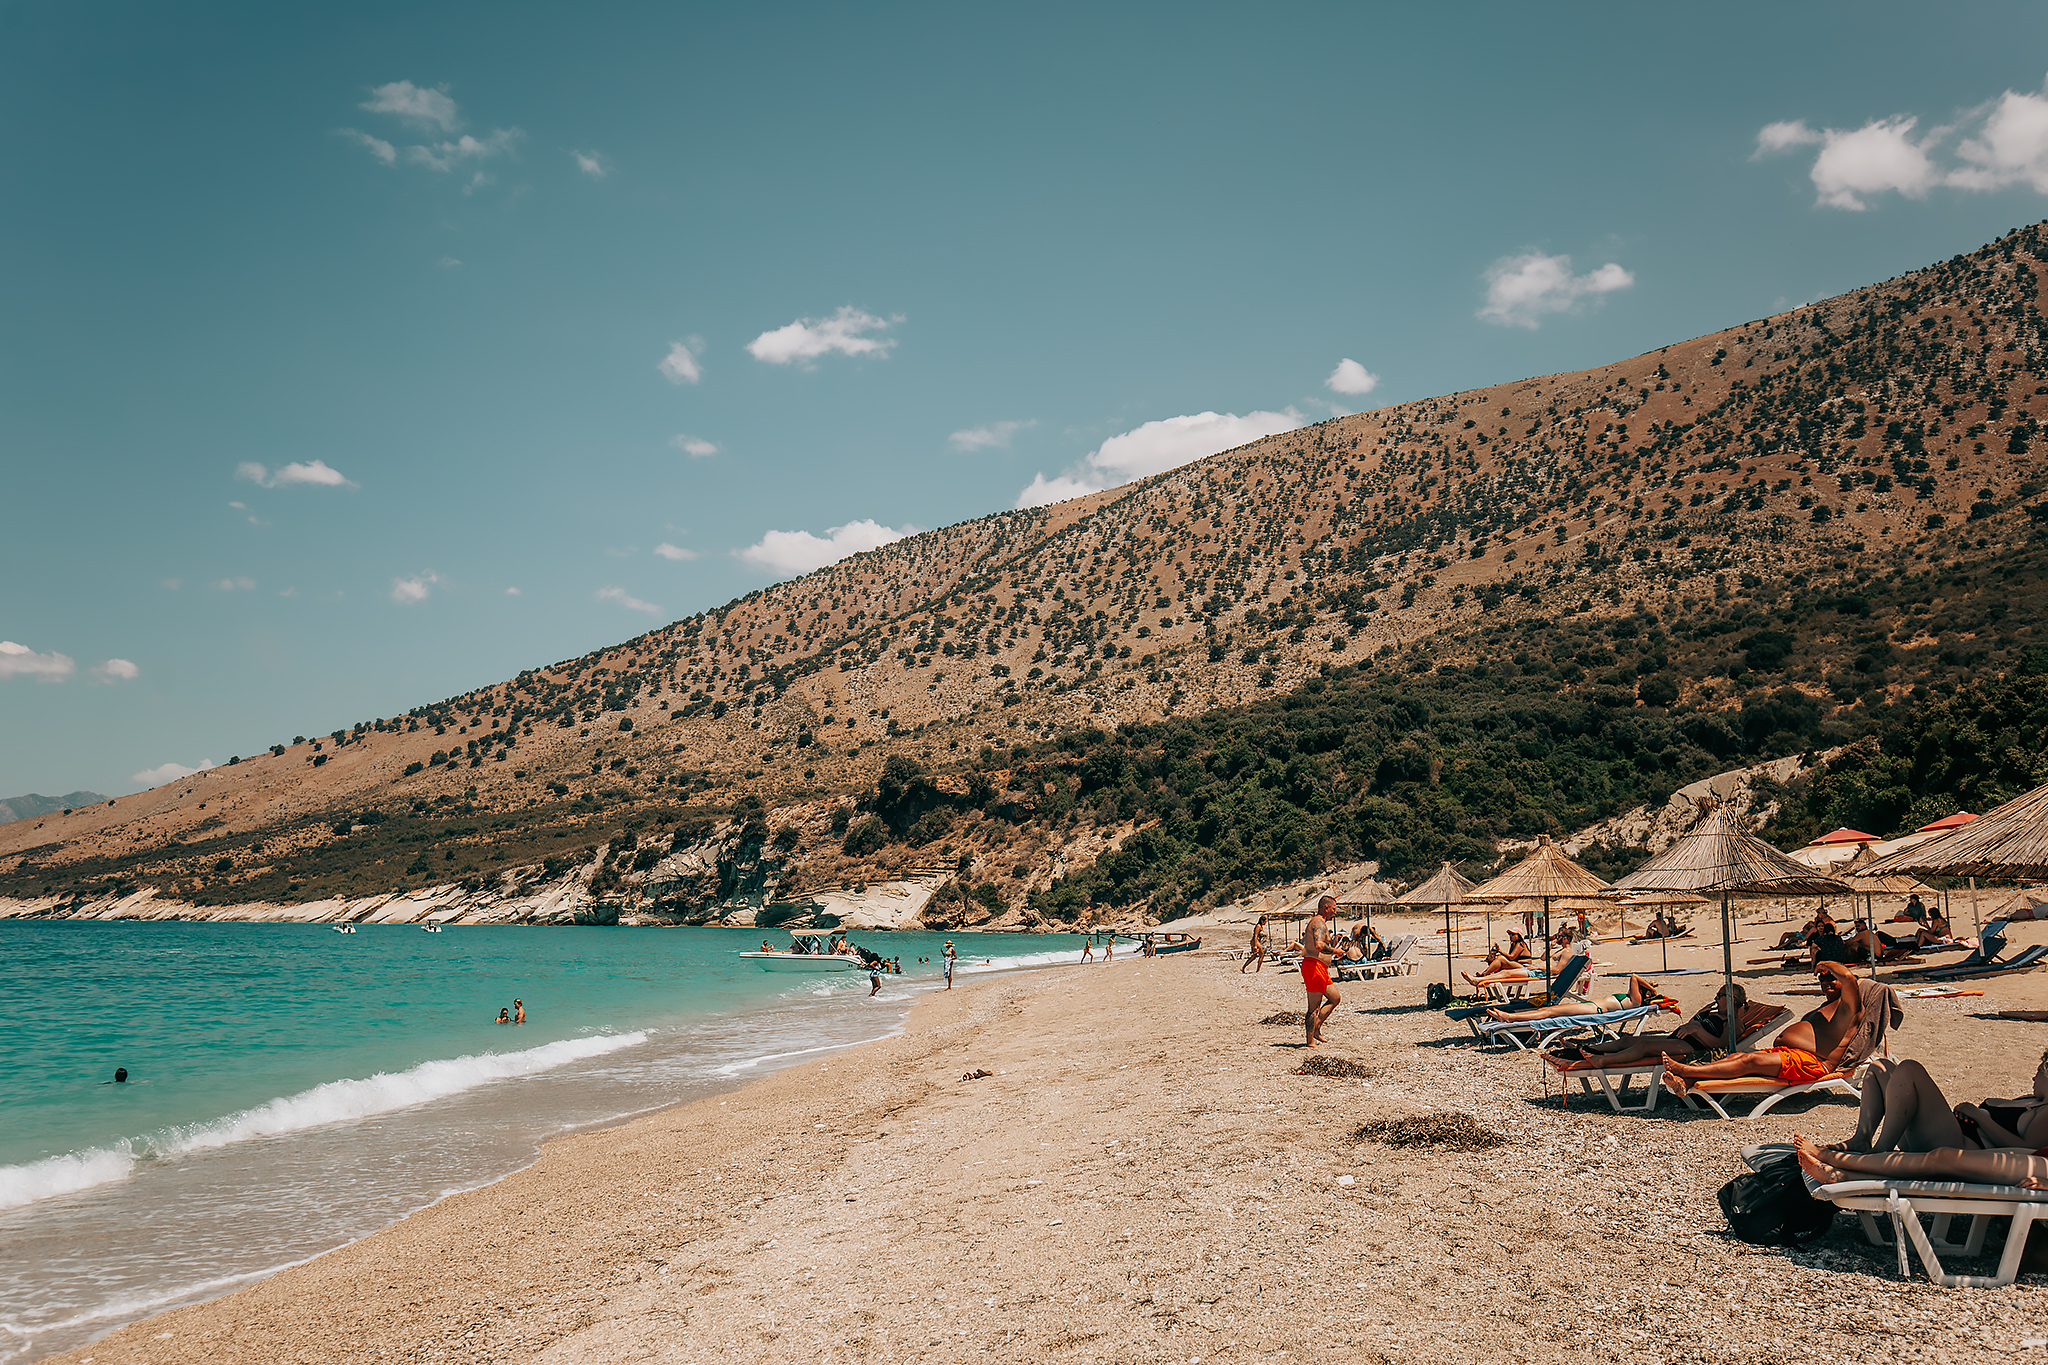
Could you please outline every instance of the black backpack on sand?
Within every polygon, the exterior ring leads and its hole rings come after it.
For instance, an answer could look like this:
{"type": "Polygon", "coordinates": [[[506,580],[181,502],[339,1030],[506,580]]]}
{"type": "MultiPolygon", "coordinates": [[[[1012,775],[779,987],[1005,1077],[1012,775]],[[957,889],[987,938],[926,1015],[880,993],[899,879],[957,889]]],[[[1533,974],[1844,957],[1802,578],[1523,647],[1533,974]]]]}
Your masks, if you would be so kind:
{"type": "Polygon", "coordinates": [[[1768,1161],[1759,1170],[1739,1176],[1721,1188],[1717,1198],[1731,1232],[1748,1244],[1777,1246],[1799,1246],[1826,1236],[1838,1211],[1832,1203],[1812,1198],[1796,1160],[1788,1153],[1768,1161]]]}
{"type": "Polygon", "coordinates": [[[1450,987],[1442,983],[1432,983],[1426,988],[1426,1008],[1437,1009],[1447,1006],[1453,997],[1450,987]]]}

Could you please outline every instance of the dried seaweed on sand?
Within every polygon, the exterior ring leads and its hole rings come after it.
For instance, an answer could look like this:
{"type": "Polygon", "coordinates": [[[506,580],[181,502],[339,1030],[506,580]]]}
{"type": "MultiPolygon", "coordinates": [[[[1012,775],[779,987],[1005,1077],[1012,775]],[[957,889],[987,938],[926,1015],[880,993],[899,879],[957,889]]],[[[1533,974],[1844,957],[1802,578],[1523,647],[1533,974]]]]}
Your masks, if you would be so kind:
{"type": "Polygon", "coordinates": [[[1510,1139],[1482,1127],[1468,1114],[1452,1111],[1435,1111],[1398,1119],[1374,1121],[1363,1125],[1352,1134],[1353,1142],[1370,1141],[1397,1147],[1433,1146],[1466,1151],[1484,1150],[1507,1144],[1510,1139]]]}
{"type": "Polygon", "coordinates": [[[1315,1054],[1307,1058],[1301,1067],[1297,1068],[1294,1074],[1348,1079],[1352,1078],[1367,1079],[1378,1075],[1378,1069],[1347,1058],[1323,1054],[1315,1054]]]}
{"type": "Polygon", "coordinates": [[[1264,1017],[1256,1022],[1269,1025],[1304,1025],[1304,1012],[1279,1011],[1264,1017]]]}

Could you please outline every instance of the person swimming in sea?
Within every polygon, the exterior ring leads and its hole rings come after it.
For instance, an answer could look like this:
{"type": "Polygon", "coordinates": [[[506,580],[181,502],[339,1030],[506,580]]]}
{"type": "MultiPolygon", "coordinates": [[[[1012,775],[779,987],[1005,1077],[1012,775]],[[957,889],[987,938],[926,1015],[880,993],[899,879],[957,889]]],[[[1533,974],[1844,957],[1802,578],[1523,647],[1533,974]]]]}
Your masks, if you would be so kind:
{"type": "Polygon", "coordinates": [[[513,1004],[514,1014],[512,1022],[517,1025],[523,1025],[526,1021],[526,1014],[521,1000],[515,998],[513,1004]]]}
{"type": "Polygon", "coordinates": [[[501,1008],[500,1013],[495,1022],[501,1025],[507,1025],[511,1023],[511,1017],[508,1009],[501,1008]]]}
{"type": "Polygon", "coordinates": [[[126,1067],[117,1067],[111,1081],[102,1081],[101,1085],[114,1084],[128,1084],[128,1073],[126,1067]]]}

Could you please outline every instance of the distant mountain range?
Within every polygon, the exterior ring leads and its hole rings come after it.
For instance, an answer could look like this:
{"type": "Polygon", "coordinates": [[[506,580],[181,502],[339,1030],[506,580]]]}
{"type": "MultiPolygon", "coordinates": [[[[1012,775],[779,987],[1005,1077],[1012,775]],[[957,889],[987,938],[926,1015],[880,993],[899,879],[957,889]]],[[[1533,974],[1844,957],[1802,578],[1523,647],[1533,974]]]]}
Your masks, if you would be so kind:
{"type": "Polygon", "coordinates": [[[31,819],[70,809],[99,804],[109,799],[102,794],[89,791],[75,791],[61,797],[52,798],[33,793],[0,800],[0,823],[31,819]]]}
{"type": "MultiPolygon", "coordinates": [[[[1127,728],[1306,703],[1326,680],[1444,692],[1530,752],[1487,755],[1502,770],[1536,757],[1565,719],[1528,714],[1523,699],[1560,700],[1654,730],[1659,748],[1629,764],[1647,795],[1726,765],[1871,737],[1888,709],[2021,668],[2048,665],[2048,329],[2042,317],[2048,241],[2040,225],[1895,279],[1579,373],[1540,376],[1331,419],[1052,507],[1000,512],[898,541],[592,654],[309,740],[251,735],[252,755],[111,804],[84,792],[38,808],[98,802],[44,828],[0,828],[0,893],[135,882],[241,899],[501,876],[628,832],[642,842],[723,821],[792,841],[773,847],[807,886],[970,856],[1001,874],[992,894],[1010,905],[1094,860],[1112,834],[1041,766],[1053,750],[1079,756],[1127,728]],[[898,830],[877,844],[847,812],[890,806],[887,760],[921,764],[931,791],[1014,812],[964,835],[898,830]]],[[[1428,712],[1289,742],[1375,791],[1411,758],[1427,790],[1452,780],[1428,712]]],[[[1492,838],[1522,837],[1565,818],[1598,818],[1618,795],[1542,796],[1518,777],[1497,798],[1492,838]]],[[[1116,841],[1158,816],[1150,805],[1122,820],[1116,841]]]]}

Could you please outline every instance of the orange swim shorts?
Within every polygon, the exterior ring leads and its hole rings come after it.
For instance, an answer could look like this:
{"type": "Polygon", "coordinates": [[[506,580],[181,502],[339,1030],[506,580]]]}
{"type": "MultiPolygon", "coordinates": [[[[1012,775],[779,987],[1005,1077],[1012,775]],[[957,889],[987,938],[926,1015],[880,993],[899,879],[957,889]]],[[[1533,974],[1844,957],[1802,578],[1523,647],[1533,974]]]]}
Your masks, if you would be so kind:
{"type": "Polygon", "coordinates": [[[1774,1049],[1779,1061],[1778,1081],[1786,1083],[1808,1083],[1816,1081],[1827,1075],[1829,1070],[1826,1064],[1814,1054],[1797,1048],[1781,1047],[1774,1049]]]}
{"type": "Polygon", "coordinates": [[[1308,993],[1315,994],[1326,993],[1331,981],[1328,965],[1313,957],[1302,960],[1300,970],[1308,993]]]}

